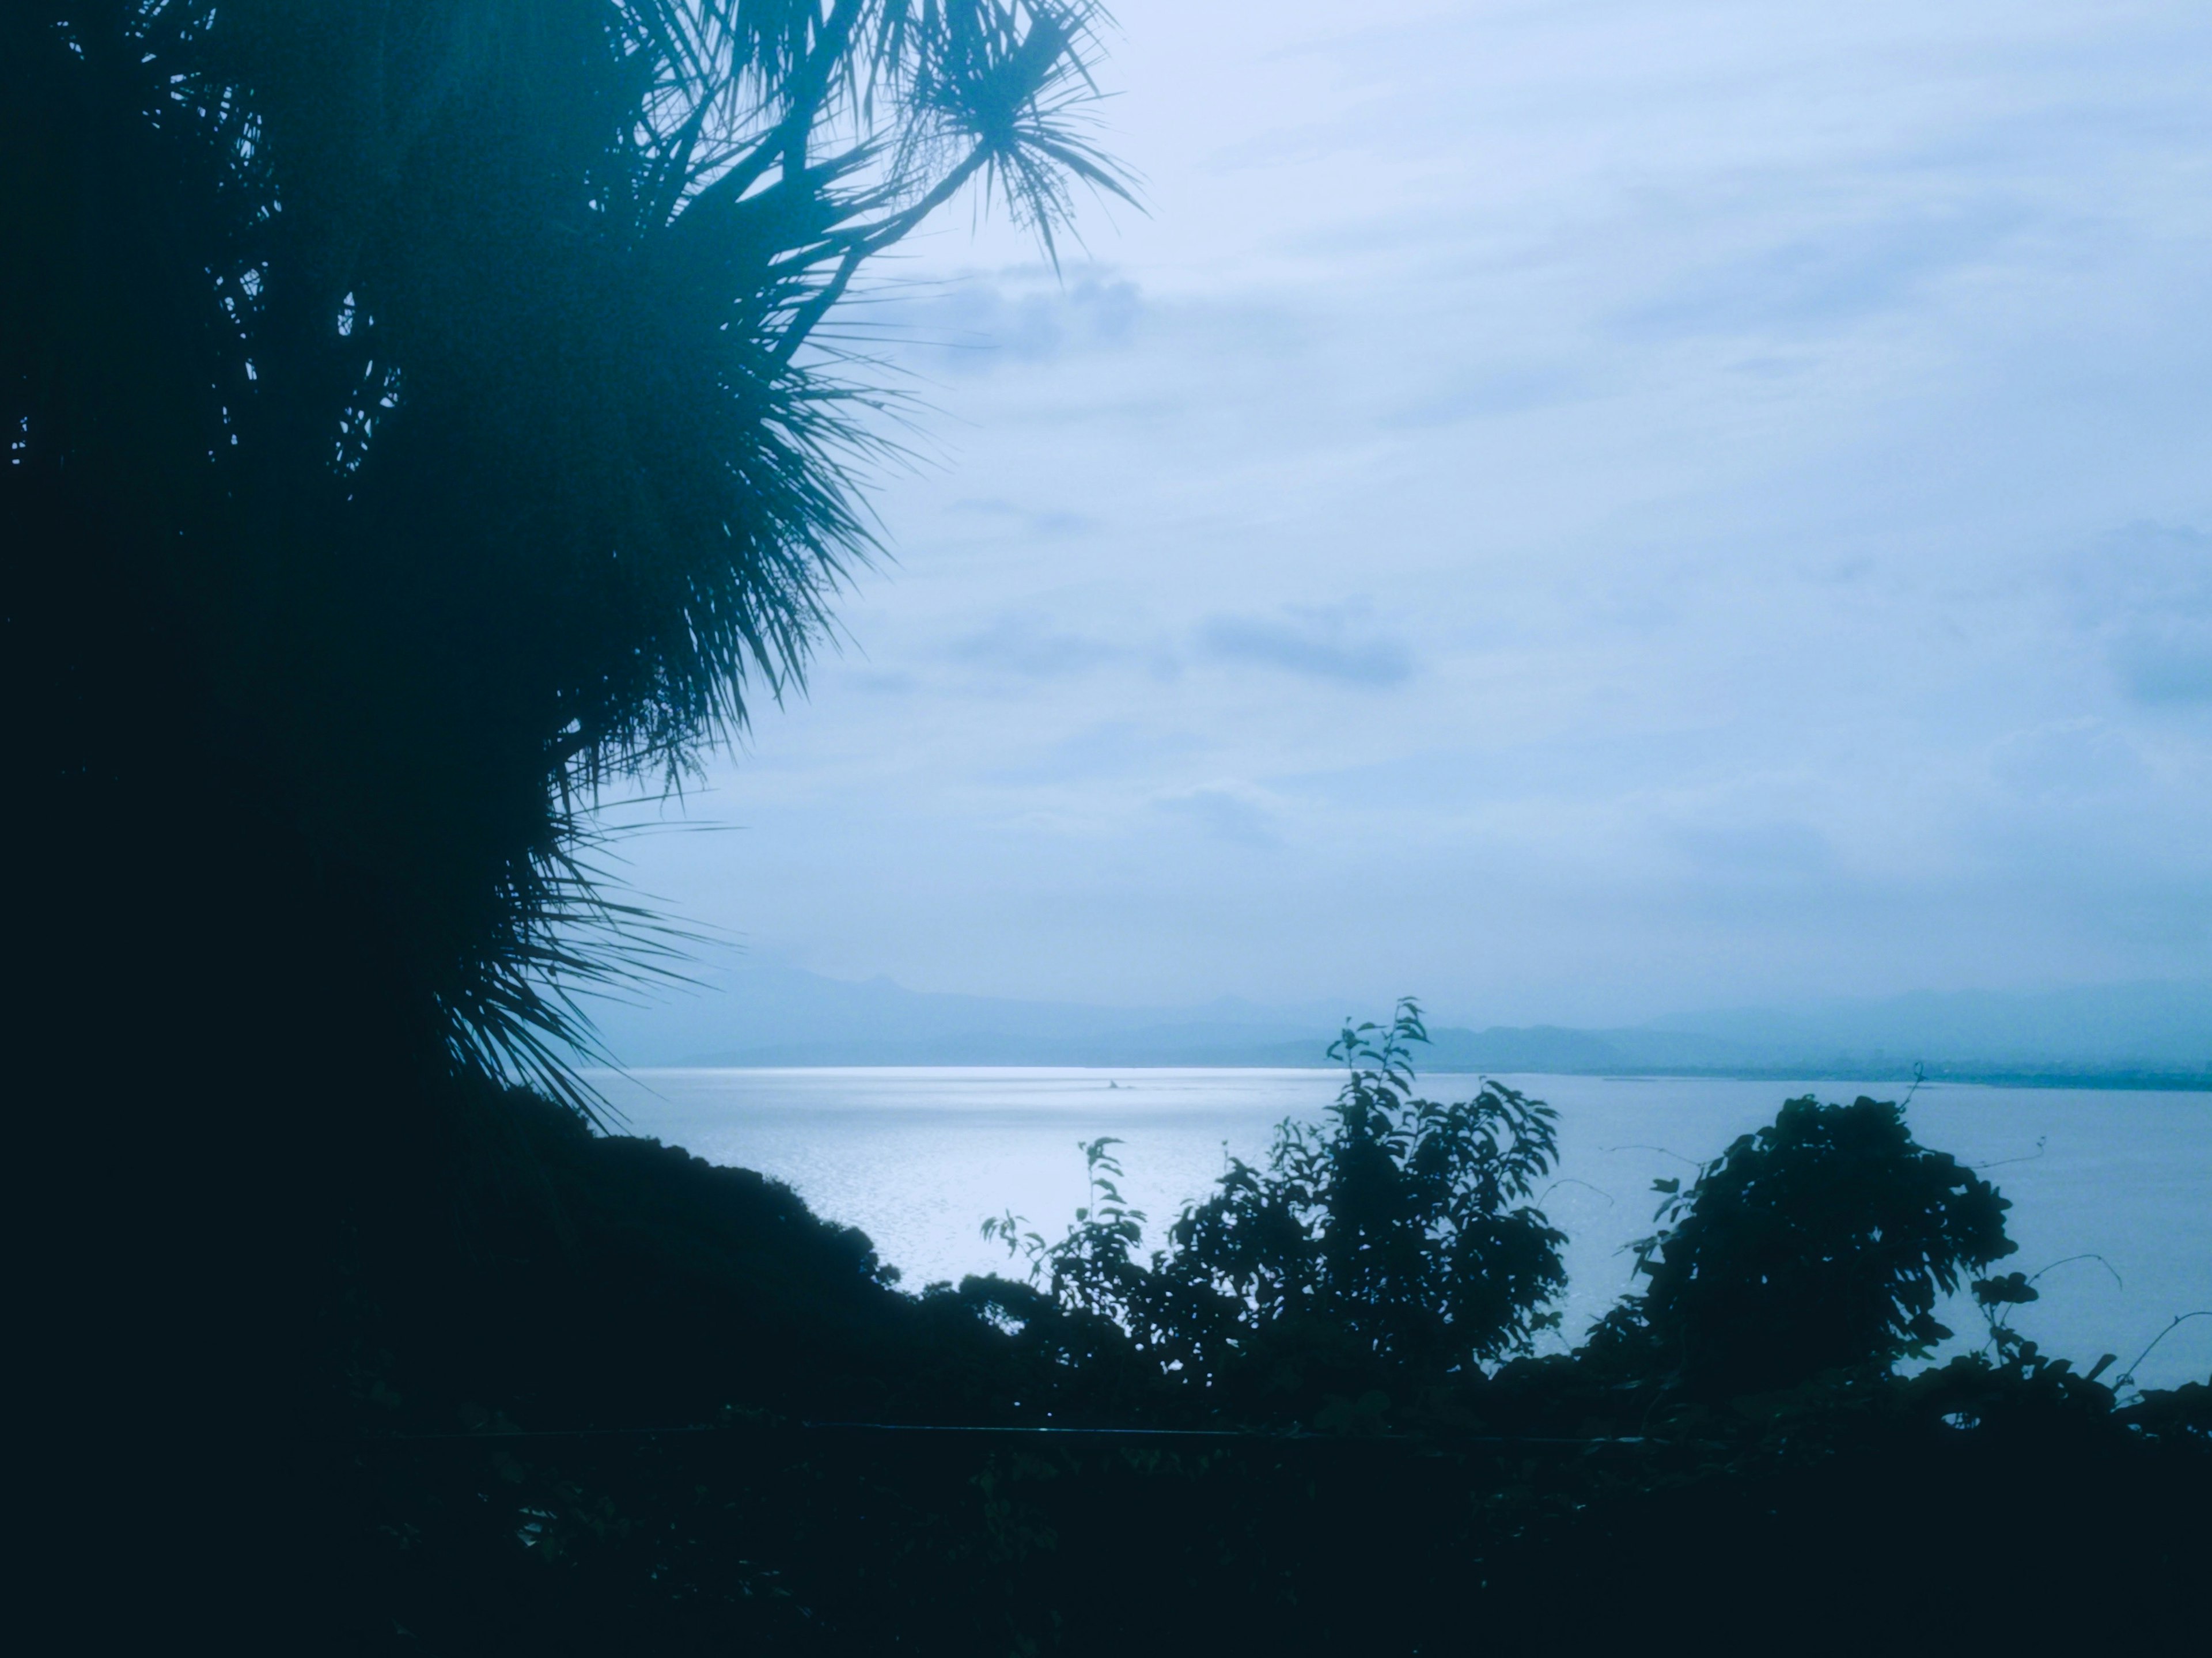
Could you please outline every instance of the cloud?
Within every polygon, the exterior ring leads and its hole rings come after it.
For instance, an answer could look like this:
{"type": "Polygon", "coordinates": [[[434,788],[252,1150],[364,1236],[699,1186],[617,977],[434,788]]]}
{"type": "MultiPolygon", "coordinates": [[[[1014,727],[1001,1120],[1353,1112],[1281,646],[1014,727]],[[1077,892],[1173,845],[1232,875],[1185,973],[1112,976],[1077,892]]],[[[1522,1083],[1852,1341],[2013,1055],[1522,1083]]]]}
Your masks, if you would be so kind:
{"type": "Polygon", "coordinates": [[[1272,849],[1283,844],[1272,808],[1255,793],[1237,785],[1208,786],[1179,794],[1161,797],[1155,803],[1159,810],[1194,822],[1208,836],[1233,845],[1253,849],[1272,849]]]}
{"type": "Polygon", "coordinates": [[[1802,823],[1781,821],[1723,825],[1677,825],[1666,831],[1666,837],[1693,868],[1703,873],[1751,881],[1796,880],[1832,873],[1837,864],[1834,844],[1820,830],[1802,823]]]}
{"type": "Polygon", "coordinates": [[[1011,501],[998,497],[967,497],[951,502],[950,511],[1009,522],[1022,534],[1032,539],[1054,539],[1079,534],[1097,527],[1093,519],[1085,515],[1064,510],[1032,510],[1011,501]]]}
{"type": "Polygon", "coordinates": [[[2212,616],[2171,616],[2137,621],[2113,640],[2111,654],[2113,665],[2127,690],[2139,701],[2149,703],[2212,702],[2212,616]]]}
{"type": "Polygon", "coordinates": [[[1626,315],[1621,320],[1631,334],[1741,332],[1749,325],[1780,324],[1813,331],[1897,307],[1939,279],[1986,256],[2018,220],[2013,213],[1987,210],[1951,216],[1918,216],[1840,228],[1826,234],[1785,242],[1700,273],[1656,301],[1626,315]]]}
{"type": "Polygon", "coordinates": [[[2135,700],[2147,704],[2212,703],[2212,536],[2185,526],[2138,522],[2109,538],[2076,567],[2076,595],[2083,613],[2103,638],[2107,661],[2124,689],[2135,700]]]}
{"type": "Polygon", "coordinates": [[[877,295],[860,319],[866,331],[939,373],[978,375],[1012,366],[1029,367],[1128,345],[1149,309],[1138,285],[1103,267],[1069,271],[1063,280],[1045,268],[963,275],[942,282],[891,288],[877,295]]]}
{"type": "Polygon", "coordinates": [[[1386,635],[1357,632],[1343,611],[1298,609],[1274,617],[1223,615],[1210,618],[1200,628],[1196,648],[1201,656],[1222,662],[1254,663],[1307,677],[1376,688],[1397,685],[1412,677],[1414,665],[1411,651],[1402,640],[1386,635]]]}
{"type": "Polygon", "coordinates": [[[1992,771],[1999,780],[2028,798],[2050,800],[2100,796],[2138,784],[2145,776],[2145,767],[2136,747],[2125,734],[2099,720],[2081,719],[2015,733],[1997,744],[1991,756],[1992,771]]]}
{"type": "Polygon", "coordinates": [[[1110,720],[1091,726],[1054,742],[1036,759],[988,774],[988,780],[999,785],[1018,786],[1067,783],[1085,784],[1140,775],[1159,766],[1164,760],[1190,752],[1200,745],[1188,732],[1126,720],[1110,720]]]}
{"type": "Polygon", "coordinates": [[[955,660],[996,672],[1034,679],[1058,678],[1080,674],[1133,654],[1128,649],[1097,637],[1056,626],[1050,617],[1034,612],[1008,612],[981,629],[954,642],[948,653],[955,660]]]}
{"type": "Polygon", "coordinates": [[[1382,417],[1384,429],[1412,430],[1520,414],[1559,405],[1588,395],[1584,378],[1578,371],[1555,366],[1495,366],[1406,404],[1382,417]]]}

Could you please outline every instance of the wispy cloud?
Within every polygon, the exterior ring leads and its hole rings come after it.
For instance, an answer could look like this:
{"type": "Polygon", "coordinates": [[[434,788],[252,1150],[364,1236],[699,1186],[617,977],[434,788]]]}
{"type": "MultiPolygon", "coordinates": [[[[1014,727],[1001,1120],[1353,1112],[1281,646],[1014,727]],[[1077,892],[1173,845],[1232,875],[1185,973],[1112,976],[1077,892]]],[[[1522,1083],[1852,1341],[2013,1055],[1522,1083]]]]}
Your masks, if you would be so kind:
{"type": "Polygon", "coordinates": [[[2212,703],[2212,537],[2191,526],[2142,522],[2109,537],[2076,564],[2075,601],[2105,641],[2106,656],[2119,683],[2132,698],[2147,704],[2212,703]]]}
{"type": "Polygon", "coordinates": [[[1122,779],[1150,779],[1164,767],[1203,746],[1190,732],[1170,726],[1118,719],[1093,724],[1052,742],[1043,751],[988,774],[988,782],[1018,787],[1056,784],[1096,785],[1103,782],[1118,787],[1122,779]]]}
{"type": "Polygon", "coordinates": [[[1579,364],[1486,364],[1470,373],[1457,374],[1449,384],[1426,392],[1385,413],[1382,422],[1387,429],[1409,429],[1453,425],[1469,421],[1497,419],[1556,406],[1590,394],[1586,374],[1579,364]]]}
{"type": "Polygon", "coordinates": [[[2124,684],[2136,697],[2148,702],[2212,702],[2212,537],[2191,531],[2170,531],[2143,548],[2147,556],[2136,568],[2135,590],[2129,595],[2130,612],[2115,630],[2111,645],[2112,659],[2124,684]]]}
{"type": "Polygon", "coordinates": [[[1209,837],[1234,846],[1255,850],[1273,849],[1283,844],[1276,813],[1271,805],[1250,789],[1235,786],[1209,786],[1158,798],[1154,804],[1159,811],[1192,823],[1209,837]]]}
{"type": "Polygon", "coordinates": [[[1991,773],[2007,786],[2035,800],[2107,799],[2143,782],[2147,770],[2137,747],[2125,732],[2097,718],[2078,718],[2012,734],[1996,745],[1991,756],[1991,773]]]}
{"type": "Polygon", "coordinates": [[[1045,268],[963,275],[954,281],[908,282],[887,288],[873,296],[857,317],[868,335],[934,373],[968,375],[1061,361],[1084,354],[1121,349],[1131,343],[1146,316],[1146,302],[1137,283],[1108,269],[1078,267],[1063,277],[1045,268]]]}
{"type": "Polygon", "coordinates": [[[1992,259],[2008,235],[2022,228],[2028,217],[2019,206],[2002,201],[1980,201],[1933,210],[1917,203],[1845,218],[1739,252],[1674,277],[1657,294],[1623,309],[1613,325],[1631,337],[1668,337],[1709,333],[1814,334],[1911,304],[1931,286],[1992,259]]]}
{"type": "Polygon", "coordinates": [[[1058,625],[1051,617],[1037,612],[1012,612],[1002,615],[983,629],[955,641],[947,653],[955,661],[996,672],[1036,679],[1055,678],[1085,673],[1133,654],[1127,648],[1097,636],[1058,625]]]}
{"type": "Polygon", "coordinates": [[[1002,523],[1023,535],[1042,540],[1079,534],[1097,527],[1096,520],[1086,515],[1062,509],[1030,507],[1002,497],[966,497],[951,503],[952,512],[1002,523]]]}
{"type": "Polygon", "coordinates": [[[1410,678],[1415,670],[1412,650],[1402,639],[1363,628],[1344,611],[1307,609],[1272,616],[1218,615],[1206,620],[1198,631],[1196,647],[1200,656],[1218,662],[1256,665],[1306,677],[1375,688],[1395,686],[1410,678]]]}

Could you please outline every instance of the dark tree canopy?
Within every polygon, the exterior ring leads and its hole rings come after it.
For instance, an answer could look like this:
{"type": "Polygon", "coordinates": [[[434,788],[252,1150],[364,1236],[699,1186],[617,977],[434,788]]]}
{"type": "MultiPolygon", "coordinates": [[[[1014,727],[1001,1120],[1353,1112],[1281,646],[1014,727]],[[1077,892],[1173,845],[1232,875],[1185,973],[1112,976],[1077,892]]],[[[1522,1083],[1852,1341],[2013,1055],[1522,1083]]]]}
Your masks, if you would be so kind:
{"type": "Polygon", "coordinates": [[[1823,1105],[1808,1096],[1786,1102],[1773,1124],[1736,1140],[1661,1212],[1672,1224],[1639,1247],[1650,1285],[1634,1310],[1666,1363],[1695,1391],[1741,1393],[1796,1384],[1825,1370],[1887,1363],[1928,1350],[1952,1333],[1933,1316],[1937,1296],[1957,1291],[1966,1273],[2015,1251],[2003,1224],[2008,1202],[1971,1169],[1913,1140],[1899,1105],[1862,1097],[1850,1105],[1823,1105]]]}
{"type": "Polygon", "coordinates": [[[1462,1102],[1430,1101],[1416,1090],[1413,1051],[1428,1040],[1417,1004],[1403,1001],[1389,1024],[1347,1025],[1330,1051],[1347,1076],[1323,1123],[1283,1122],[1263,1168],[1233,1158],[1210,1197],[1185,1208],[1148,1264],[1139,1258],[1145,1216],[1122,1202],[1110,1139],[1087,1145],[1093,1195],[1062,1241],[1050,1244],[1006,1215],[984,1229],[1030,1258],[1041,1299],[1000,1283],[970,1279],[969,1294],[1019,1321],[1077,1369],[1126,1339],[1137,1365],[1209,1394],[1207,1410],[1249,1409],[1298,1418],[1322,1400],[1413,1388],[1479,1375],[1481,1363],[1528,1351],[1534,1335],[1559,1322],[1548,1307],[1567,1282],[1560,1252],[1565,1240],[1537,1205],[1557,1152],[1554,1111],[1495,1081],[1462,1102]]]}
{"type": "Polygon", "coordinates": [[[1534,1333],[1552,1322],[1543,1309],[1566,1282],[1559,1251],[1565,1240],[1535,1205],[1536,1189],[1556,1158],[1555,1112],[1500,1084],[1488,1083],[1470,1100],[1446,1104],[1415,1091],[1412,1050],[1428,1040],[1417,1005],[1407,1001],[1387,1026],[1347,1027],[1329,1053],[1348,1067],[1347,1080],[1323,1126],[1284,1123],[1265,1170],[1235,1163],[1212,1198],[1188,1210],[1173,1225],[1168,1268],[1188,1291],[1218,1303],[1224,1329],[1249,1343],[1284,1327],[1319,1327],[1398,1369],[1442,1374],[1524,1349],[1534,1333]]]}
{"type": "MultiPolygon", "coordinates": [[[[498,1278],[542,1220],[548,1259],[611,1248],[564,1167],[605,1194],[631,1162],[538,1134],[520,1075],[592,1108],[567,1066],[580,1025],[566,996],[658,936],[592,885],[590,809],[604,787],[653,793],[804,675],[842,583],[872,550],[859,485],[878,446],[882,382],[837,310],[873,258],[957,197],[1010,210],[1053,247],[1079,189],[1123,189],[1088,137],[1096,13],[1080,0],[14,0],[0,11],[0,666],[15,785],[0,825],[21,991],[6,1000],[16,1147],[25,1417],[41,1422],[43,1564],[74,1615],[126,1602],[150,1626],[241,1629],[353,1603],[340,1570],[360,1496],[347,1447],[388,1394],[447,1429],[483,1324],[520,1331],[562,1305],[498,1278]],[[139,1532],[123,1491],[157,1491],[188,1521],[139,1532]]],[[[787,1255],[850,1278],[852,1262],[768,1205],[787,1255]]],[[[836,1303],[856,1318],[896,1317],[893,1294],[871,1279],[836,1303]]],[[[507,1405],[544,1383],[507,1370],[507,1405]]],[[[726,1180],[716,1203],[761,1208],[726,1180]]]]}
{"type": "Polygon", "coordinates": [[[579,811],[608,780],[665,780],[802,677],[841,581],[871,550],[854,470],[872,451],[868,380],[830,321],[865,264],[962,191],[981,191],[1055,246],[1077,186],[1125,193],[1087,133],[1095,14],[1085,0],[95,0],[9,7],[0,27],[0,161],[9,231],[0,258],[0,417],[10,440],[0,513],[10,550],[3,605],[10,685],[38,788],[116,791],[85,813],[167,808],[161,848],[232,892],[231,917],[275,954],[335,932],[404,1007],[434,1006],[449,1052],[469,1066],[559,1077],[558,1040],[577,1029],[557,987],[608,965],[572,944],[580,928],[635,919],[596,901],[577,859],[579,811]],[[222,847],[258,845],[227,870],[222,847]]]}

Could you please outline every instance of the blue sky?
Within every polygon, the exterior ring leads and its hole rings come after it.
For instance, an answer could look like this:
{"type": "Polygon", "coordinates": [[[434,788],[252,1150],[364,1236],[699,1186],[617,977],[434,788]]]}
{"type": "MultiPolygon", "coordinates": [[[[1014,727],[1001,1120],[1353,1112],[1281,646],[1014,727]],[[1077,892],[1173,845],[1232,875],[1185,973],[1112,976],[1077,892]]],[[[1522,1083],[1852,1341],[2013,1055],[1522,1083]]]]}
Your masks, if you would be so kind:
{"type": "Polygon", "coordinates": [[[951,217],[888,269],[863,309],[921,398],[912,469],[881,477],[874,497],[895,563],[860,581],[805,701],[763,712],[742,752],[715,762],[685,816],[727,832],[635,836],[629,878],[678,916],[725,930],[765,959],[935,990],[1122,1003],[1382,1001],[1410,990],[1457,1021],[1624,1023],[1688,1007],[1935,989],[2038,987],[2212,972],[2212,9],[2196,3],[1370,4],[1130,3],[1105,70],[1112,146],[1142,174],[1149,214],[1094,211],[1058,277],[1012,233],[951,217]]]}

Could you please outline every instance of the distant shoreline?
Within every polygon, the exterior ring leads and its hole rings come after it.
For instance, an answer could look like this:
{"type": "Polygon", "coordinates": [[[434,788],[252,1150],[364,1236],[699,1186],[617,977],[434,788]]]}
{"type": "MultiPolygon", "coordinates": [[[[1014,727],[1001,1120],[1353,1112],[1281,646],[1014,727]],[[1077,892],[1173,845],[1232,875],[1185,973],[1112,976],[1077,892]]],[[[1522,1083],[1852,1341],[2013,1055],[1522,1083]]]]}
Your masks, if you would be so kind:
{"type": "MultiPolygon", "coordinates": [[[[1621,1082],[1692,1079],[1787,1083],[1837,1082],[1905,1088],[1943,1085],[2212,1094],[2212,1072],[2112,1069],[1928,1067],[1917,1077],[1910,1067],[1840,1064],[1722,1067],[1551,1068],[1472,1066],[1446,1061],[1422,1070],[1430,1076],[1571,1077],[1621,1082]]],[[[615,1067],[629,1072],[663,1070],[1073,1070],[1111,1072],[1190,1070],[1299,1070],[1329,1075],[1340,1068],[1323,1060],[1301,1064],[1276,1058],[1255,1059],[1199,1055],[976,1055],[939,1054],[828,1057],[817,1051],[802,1054],[771,1051],[690,1057],[673,1063],[634,1063],[615,1067]]]]}

